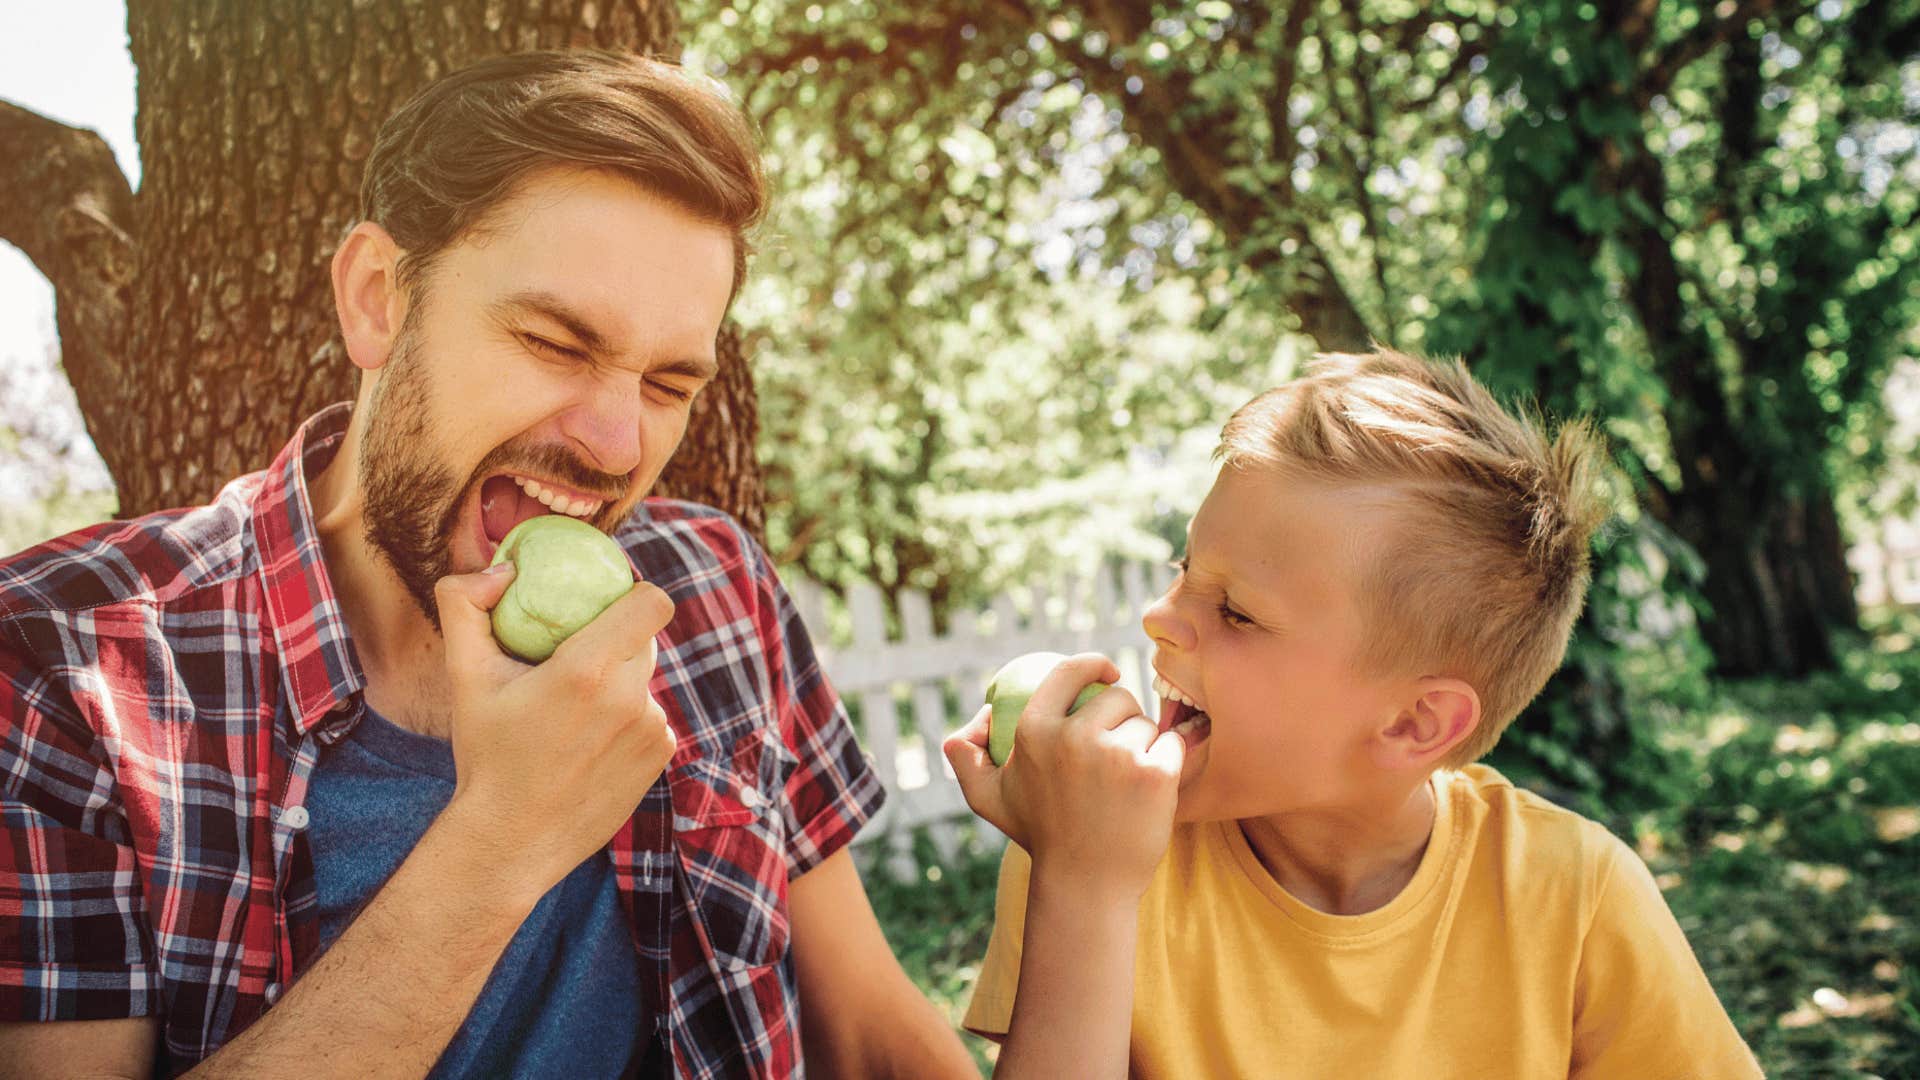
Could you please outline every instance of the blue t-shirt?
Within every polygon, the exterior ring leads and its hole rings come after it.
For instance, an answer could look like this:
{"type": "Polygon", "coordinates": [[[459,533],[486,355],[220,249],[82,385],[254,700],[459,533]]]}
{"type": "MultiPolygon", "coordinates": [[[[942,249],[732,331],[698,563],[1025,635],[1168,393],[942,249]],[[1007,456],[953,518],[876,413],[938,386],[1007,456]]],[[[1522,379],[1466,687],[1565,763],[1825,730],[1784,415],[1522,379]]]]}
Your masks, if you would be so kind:
{"type": "MultiPolygon", "coordinates": [[[[430,1074],[434,1077],[619,1077],[643,1048],[640,967],[609,860],[596,852],[541,898],[504,951],[467,1017],[430,1074]]],[[[348,737],[323,754],[310,781],[308,839],[315,869],[322,948],[329,947],[402,862],[454,793],[455,771],[450,742],[404,730],[368,709],[348,737]]]]}

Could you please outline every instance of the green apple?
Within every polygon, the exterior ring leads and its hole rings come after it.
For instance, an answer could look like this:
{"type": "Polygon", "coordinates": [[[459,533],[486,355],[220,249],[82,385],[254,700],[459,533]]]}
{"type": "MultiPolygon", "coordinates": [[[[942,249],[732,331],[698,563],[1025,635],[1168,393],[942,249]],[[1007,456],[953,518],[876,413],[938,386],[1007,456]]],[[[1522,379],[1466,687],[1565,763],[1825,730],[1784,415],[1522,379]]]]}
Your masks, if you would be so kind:
{"type": "MultiPolygon", "coordinates": [[[[1028,701],[1041,682],[1067,657],[1059,653],[1042,651],[1025,654],[1009,661],[1000,668],[989,682],[985,699],[990,707],[988,746],[990,758],[997,765],[1004,765],[1011,754],[1017,722],[1028,701]]],[[[1082,689],[1067,710],[1070,715],[1107,688],[1110,684],[1095,682],[1082,689]]]]}
{"type": "Polygon", "coordinates": [[[564,640],[586,625],[635,585],[634,571],[623,549],[611,537],[582,520],[556,513],[533,517],[518,524],[501,541],[491,563],[514,562],[516,576],[490,614],[493,636],[506,651],[532,664],[546,660],[564,640]]]}

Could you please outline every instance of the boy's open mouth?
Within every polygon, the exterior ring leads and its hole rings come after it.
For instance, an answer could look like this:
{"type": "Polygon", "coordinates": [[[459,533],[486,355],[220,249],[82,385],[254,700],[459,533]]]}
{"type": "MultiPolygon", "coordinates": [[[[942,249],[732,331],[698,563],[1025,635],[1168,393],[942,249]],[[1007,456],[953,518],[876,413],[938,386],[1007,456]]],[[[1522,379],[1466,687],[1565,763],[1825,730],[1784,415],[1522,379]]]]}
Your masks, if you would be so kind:
{"type": "Polygon", "coordinates": [[[1204,710],[1200,709],[1190,697],[1156,673],[1153,682],[1154,689],[1161,699],[1159,729],[1163,732],[1172,731],[1180,735],[1189,751],[1210,737],[1211,718],[1204,710]]]}
{"type": "Polygon", "coordinates": [[[499,543],[514,527],[531,518],[550,513],[564,514],[597,524],[597,518],[608,502],[604,498],[551,482],[544,482],[522,474],[502,473],[488,477],[481,486],[478,499],[478,527],[485,557],[490,561],[499,543]]]}

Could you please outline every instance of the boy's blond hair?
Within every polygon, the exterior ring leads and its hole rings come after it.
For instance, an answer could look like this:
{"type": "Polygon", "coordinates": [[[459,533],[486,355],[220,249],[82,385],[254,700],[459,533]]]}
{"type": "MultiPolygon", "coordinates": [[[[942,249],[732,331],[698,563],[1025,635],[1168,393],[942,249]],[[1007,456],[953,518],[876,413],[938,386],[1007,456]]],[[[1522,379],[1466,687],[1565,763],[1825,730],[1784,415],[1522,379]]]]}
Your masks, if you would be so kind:
{"type": "Polygon", "coordinates": [[[1246,403],[1226,424],[1215,457],[1230,468],[1276,469],[1328,483],[1376,488],[1400,496],[1391,504],[1396,523],[1361,571],[1359,594],[1369,639],[1358,662],[1367,673],[1445,674],[1469,681],[1482,698],[1481,723],[1442,763],[1458,767],[1481,757],[1560,665],[1590,580],[1589,540],[1609,513],[1599,482],[1606,455],[1602,439],[1585,419],[1564,424],[1551,436],[1535,413],[1507,411],[1457,360],[1436,362],[1378,347],[1371,354],[1322,354],[1301,377],[1246,403]]]}

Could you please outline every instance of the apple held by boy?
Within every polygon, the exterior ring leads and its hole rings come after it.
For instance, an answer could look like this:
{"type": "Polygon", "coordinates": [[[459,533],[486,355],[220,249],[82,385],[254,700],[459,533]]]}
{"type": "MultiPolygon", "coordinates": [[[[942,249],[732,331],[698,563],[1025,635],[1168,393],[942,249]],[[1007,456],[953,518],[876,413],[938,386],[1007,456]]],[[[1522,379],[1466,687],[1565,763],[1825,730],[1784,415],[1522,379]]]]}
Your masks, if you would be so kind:
{"type": "Polygon", "coordinates": [[[507,652],[532,664],[545,660],[565,641],[633,587],[635,580],[633,568],[621,546],[610,537],[585,521],[561,514],[545,514],[522,521],[502,539],[491,563],[513,562],[516,576],[491,612],[492,635],[507,652]]]}
{"type": "MultiPolygon", "coordinates": [[[[1067,657],[1057,652],[1039,651],[1018,656],[1004,664],[989,681],[986,691],[986,702],[991,708],[988,742],[989,756],[995,765],[1004,765],[1011,755],[1017,722],[1031,697],[1042,681],[1067,657]]],[[[1107,683],[1093,682],[1080,691],[1066,711],[1070,715],[1109,687],[1107,683]]]]}

